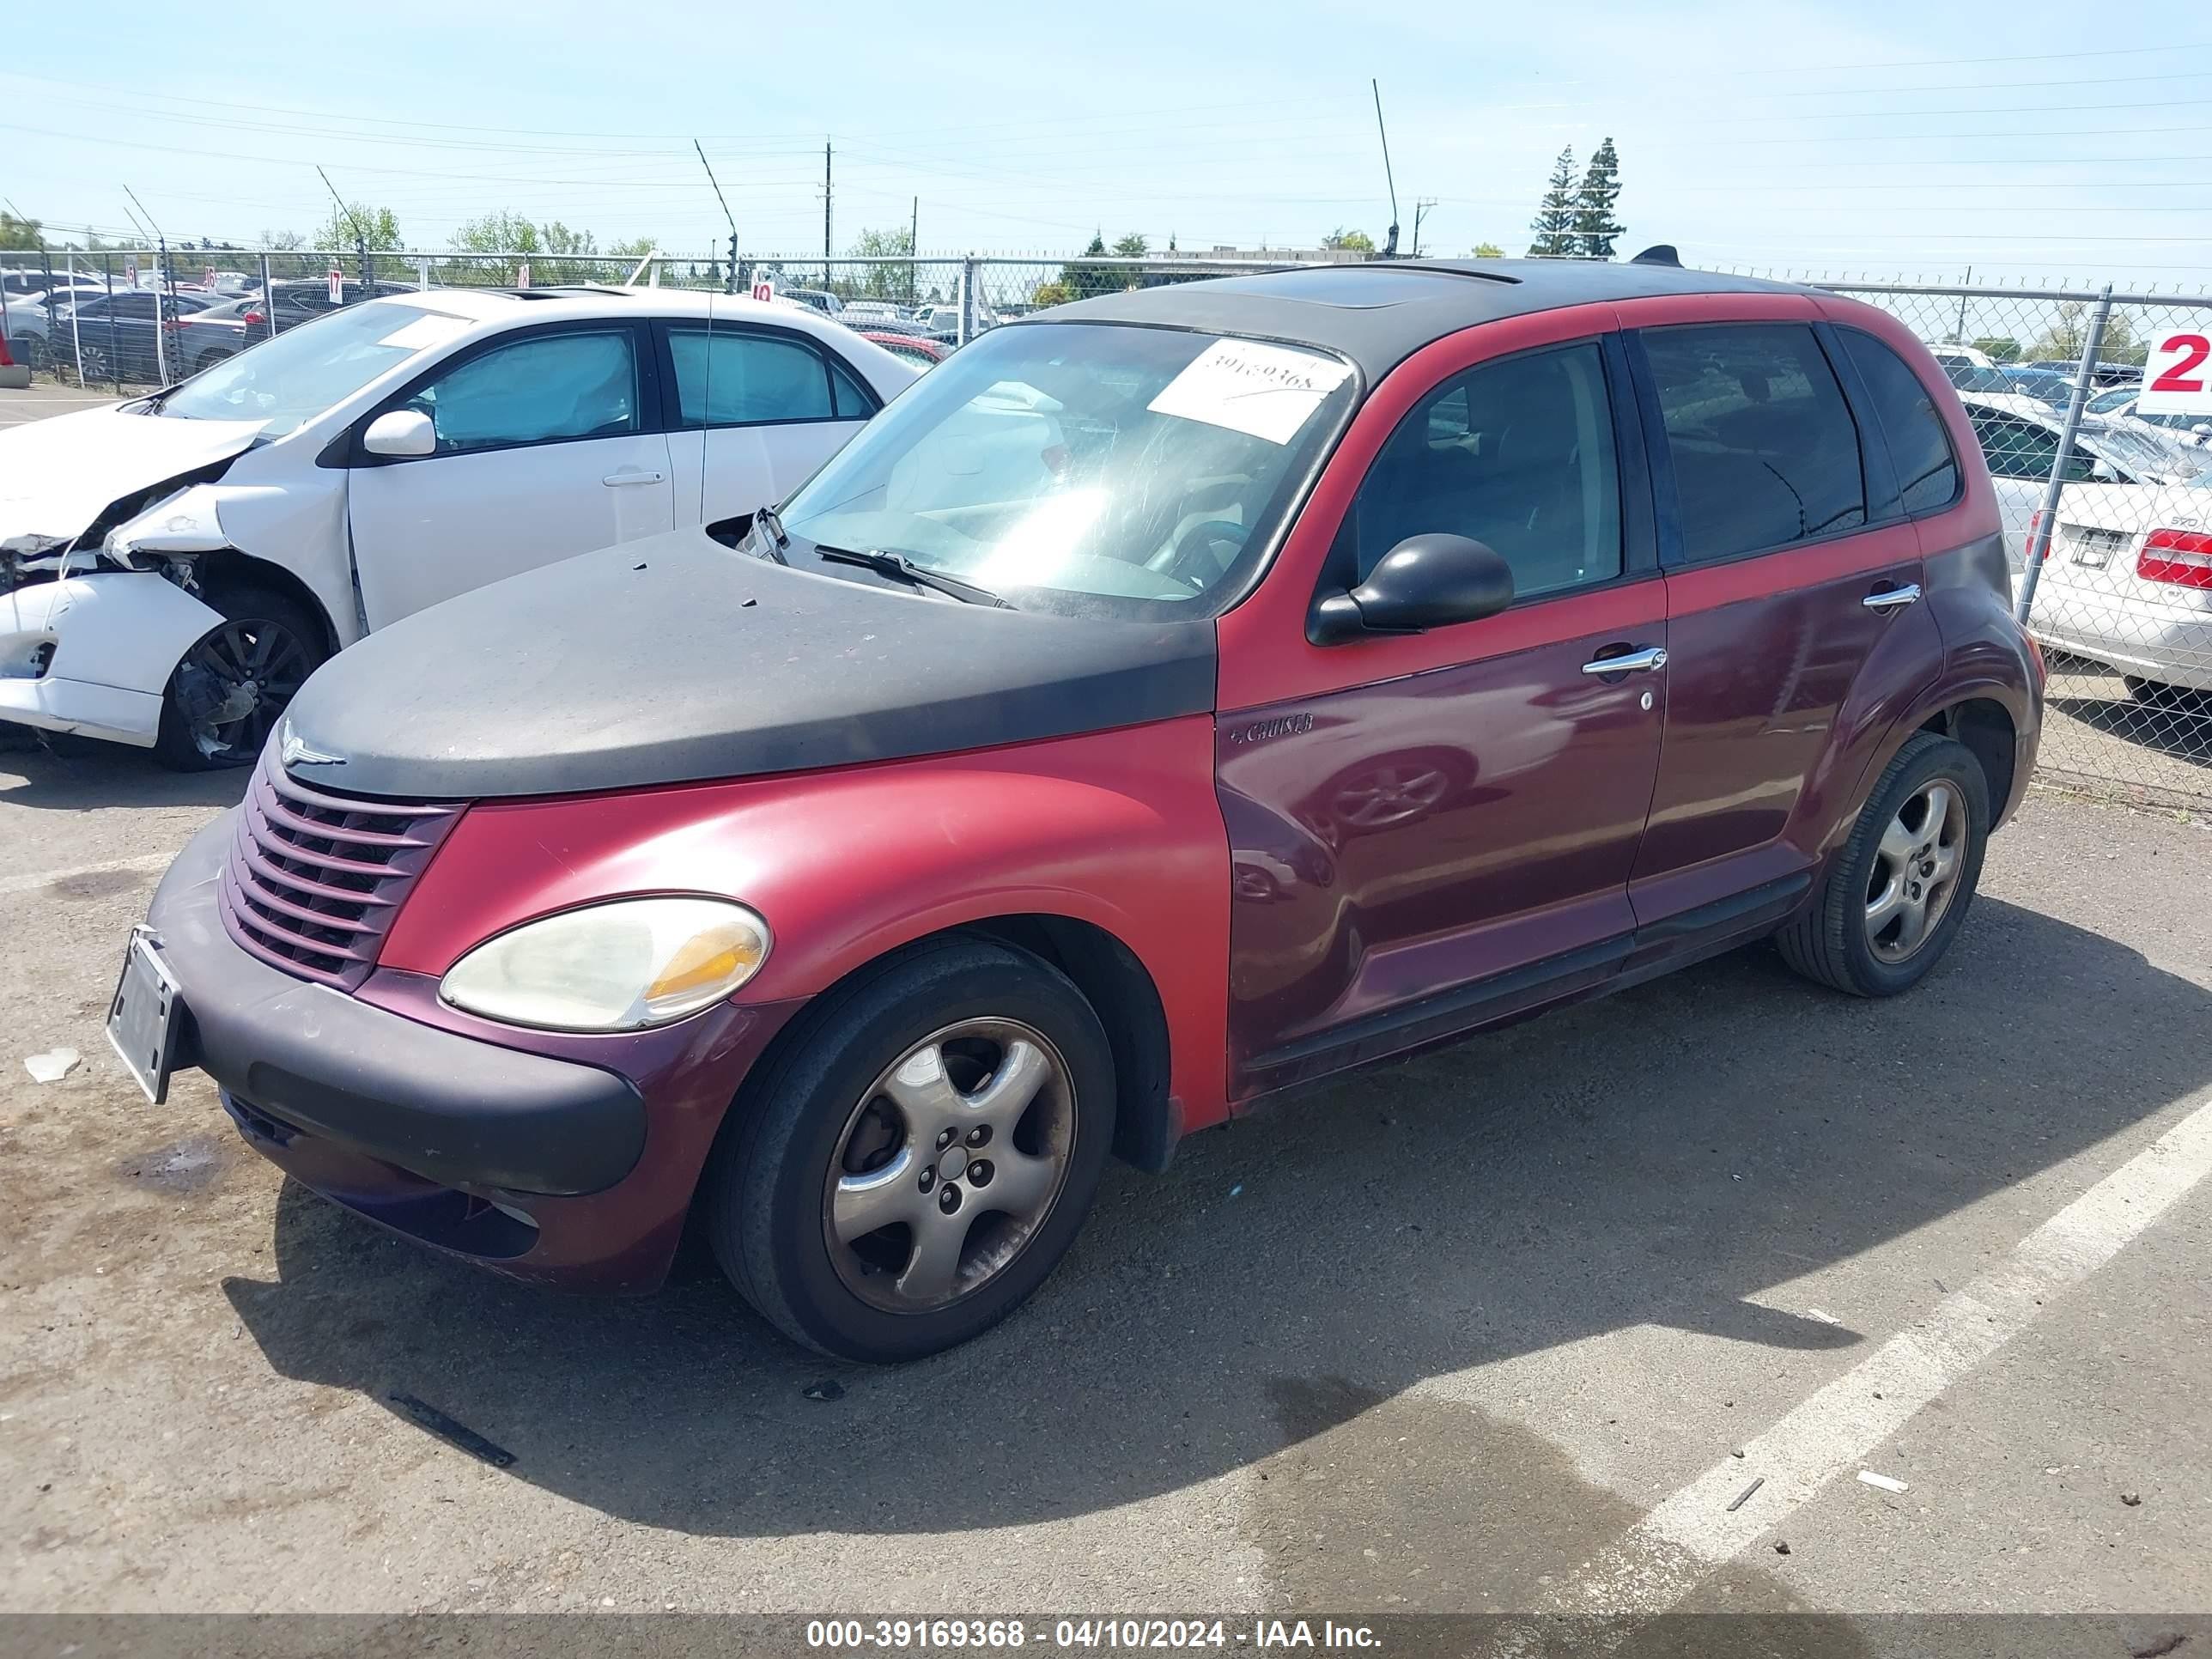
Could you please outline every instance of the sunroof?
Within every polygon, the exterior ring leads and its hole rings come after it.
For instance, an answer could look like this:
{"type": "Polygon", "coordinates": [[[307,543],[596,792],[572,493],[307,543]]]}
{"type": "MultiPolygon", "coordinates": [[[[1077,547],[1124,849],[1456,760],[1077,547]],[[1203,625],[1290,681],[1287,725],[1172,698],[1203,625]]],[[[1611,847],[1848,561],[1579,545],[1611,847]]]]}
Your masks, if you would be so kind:
{"type": "Polygon", "coordinates": [[[1230,279],[1230,283],[1246,293],[1347,308],[1376,308],[1425,300],[1445,299],[1466,294],[1467,276],[1456,273],[1408,268],[1381,268],[1349,264],[1290,270],[1230,279]]]}

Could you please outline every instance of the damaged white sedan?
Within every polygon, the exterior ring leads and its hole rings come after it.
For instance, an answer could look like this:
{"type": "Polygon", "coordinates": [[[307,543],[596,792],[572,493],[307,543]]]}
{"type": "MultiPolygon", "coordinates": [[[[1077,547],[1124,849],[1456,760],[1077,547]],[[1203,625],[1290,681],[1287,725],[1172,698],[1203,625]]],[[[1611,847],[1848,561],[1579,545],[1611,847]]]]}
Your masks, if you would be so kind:
{"type": "Polygon", "coordinates": [[[452,595],[560,559],[692,523],[738,528],[803,482],[918,371],[848,331],[788,307],[670,289],[577,288],[523,290],[441,289],[367,301],[283,333],[153,396],[0,432],[0,720],[144,746],[181,769],[250,763],[299,684],[326,657],[376,628],[452,595]]]}

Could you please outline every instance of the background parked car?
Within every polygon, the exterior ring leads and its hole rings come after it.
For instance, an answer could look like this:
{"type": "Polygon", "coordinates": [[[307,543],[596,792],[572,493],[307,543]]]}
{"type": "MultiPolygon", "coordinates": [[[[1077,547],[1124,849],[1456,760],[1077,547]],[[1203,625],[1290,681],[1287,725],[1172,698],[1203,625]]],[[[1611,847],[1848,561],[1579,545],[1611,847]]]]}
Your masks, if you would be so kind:
{"type": "Polygon", "coordinates": [[[2137,386],[2130,385],[2094,394],[2085,406],[2085,412],[2118,421],[2134,422],[2153,428],[2169,440],[2199,447],[2212,446],[2212,418],[2202,414],[2143,413],[2137,407],[2137,386]]]}
{"type": "Polygon", "coordinates": [[[34,299],[9,296],[5,304],[6,337],[15,362],[34,368],[43,368],[48,360],[51,319],[46,306],[34,299]]]}
{"type": "Polygon", "coordinates": [[[849,326],[859,328],[864,325],[905,324],[912,321],[913,313],[908,307],[887,301],[862,300],[846,301],[838,313],[839,319],[849,326]]]}
{"type": "Polygon", "coordinates": [[[99,295],[52,313],[48,346],[58,362],[74,362],[87,382],[132,381],[149,384],[180,378],[190,370],[171,351],[181,319],[220,301],[211,290],[179,289],[174,294],[151,289],[134,289],[99,295]]]}
{"type": "Polygon", "coordinates": [[[929,336],[872,326],[863,326],[855,331],[863,337],[882,347],[896,356],[925,368],[941,362],[952,349],[949,343],[929,336]]]}
{"type": "MultiPolygon", "coordinates": [[[[2140,386],[2143,373],[2142,365],[2100,362],[2093,364],[2091,376],[2093,387],[2107,390],[2117,387],[2140,386]]],[[[2029,362],[2017,367],[2060,374],[2071,385],[2079,372],[2079,361],[2049,359],[2029,362]]]]}
{"type": "Polygon", "coordinates": [[[166,763],[184,769],[250,761],[308,671],[360,635],[459,593],[546,562],[690,524],[732,537],[809,476],[918,370],[806,310],[672,289],[450,289],[374,299],[287,331],[154,396],[0,430],[0,720],[153,747],[166,763]]]}
{"type": "MultiPolygon", "coordinates": [[[[2029,629],[2039,642],[2112,667],[2139,697],[2170,686],[2212,690],[2212,471],[2203,452],[2172,445],[2137,427],[2086,414],[2065,461],[2057,514],[2029,629]]],[[[2012,568],[2019,573],[2063,434],[2063,416],[2031,398],[1968,394],[1960,398],[1983,447],[1998,495],[2012,568]]]]}
{"type": "Polygon", "coordinates": [[[825,290],[798,288],[781,288],[776,290],[776,298],[805,307],[823,315],[834,318],[839,316],[844,303],[834,294],[825,290]]]}

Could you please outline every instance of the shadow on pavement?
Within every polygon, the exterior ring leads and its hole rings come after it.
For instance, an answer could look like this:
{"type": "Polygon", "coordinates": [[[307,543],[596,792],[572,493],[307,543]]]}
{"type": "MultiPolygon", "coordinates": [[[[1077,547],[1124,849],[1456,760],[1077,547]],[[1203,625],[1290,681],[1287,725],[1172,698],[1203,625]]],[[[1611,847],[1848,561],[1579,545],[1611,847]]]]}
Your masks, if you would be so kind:
{"type": "Polygon", "coordinates": [[[48,738],[27,728],[0,723],[0,805],[66,811],[108,808],[178,805],[230,805],[242,799],[251,775],[246,768],[195,773],[175,773],[158,764],[149,750],[65,735],[48,738]]]}
{"type": "MultiPolygon", "coordinates": [[[[1944,968],[1909,997],[1877,1004],[1817,992],[1753,950],[1621,995],[1370,1073],[1189,1142],[1164,1177],[1115,1170],[1073,1255],[1027,1309],[966,1349],[899,1370],[848,1368],[792,1349],[705,1273],[639,1301],[599,1302],[528,1291],[430,1255],[290,1187],[276,1217],[276,1282],[234,1278],[224,1288],[271,1364],[287,1376],[361,1391],[416,1433],[389,1397],[413,1395],[514,1455],[507,1474],[628,1520],[702,1534],[947,1531],[1091,1513],[1254,1465],[1278,1487],[1301,1447],[1330,1436],[1404,1465],[1435,1402],[1402,1397],[1421,1380],[1644,1323],[1705,1332],[1764,1349],[1851,1347],[1856,1333],[1759,1307],[1745,1298],[1924,1225],[2153,1116],[2212,1076],[2212,994],[2104,937],[1984,897],[1944,968]],[[801,1390],[832,1375],[844,1395],[817,1402],[801,1390]],[[2127,1010],[2128,1041],[2112,1042],[2112,1011],[2127,1010]]],[[[1501,1474],[1547,1452],[1480,1424],[1468,1444],[1495,1446],[1501,1474]]],[[[1287,1540],[1303,1534],[1287,1490],[1262,1507],[1287,1540]]],[[[1346,1501],[1334,1480],[1305,1488],[1318,1515],[1346,1501]]],[[[1458,1479],[1486,1486],[1480,1449],[1458,1479]]]]}

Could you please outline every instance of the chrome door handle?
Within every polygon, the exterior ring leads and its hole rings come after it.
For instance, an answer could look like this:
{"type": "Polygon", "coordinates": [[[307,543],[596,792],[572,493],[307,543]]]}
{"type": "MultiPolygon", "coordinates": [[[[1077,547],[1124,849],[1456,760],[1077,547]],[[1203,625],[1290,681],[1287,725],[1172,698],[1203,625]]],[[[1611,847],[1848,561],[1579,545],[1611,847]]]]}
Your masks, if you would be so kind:
{"type": "Polygon", "coordinates": [[[665,474],[656,471],[626,471],[608,475],[603,478],[603,483],[610,487],[621,487],[658,483],[664,481],[665,474]]]}
{"type": "Polygon", "coordinates": [[[1885,611],[1899,608],[1918,601],[1922,596],[1922,587],[1916,582],[1869,594],[1862,601],[1863,607],[1878,611],[1885,611]]]}
{"type": "Polygon", "coordinates": [[[1668,659],[1668,651],[1662,647],[1650,647],[1613,657],[1592,660],[1583,665],[1581,671],[1584,675],[1604,675],[1656,671],[1666,667],[1668,659]]]}

